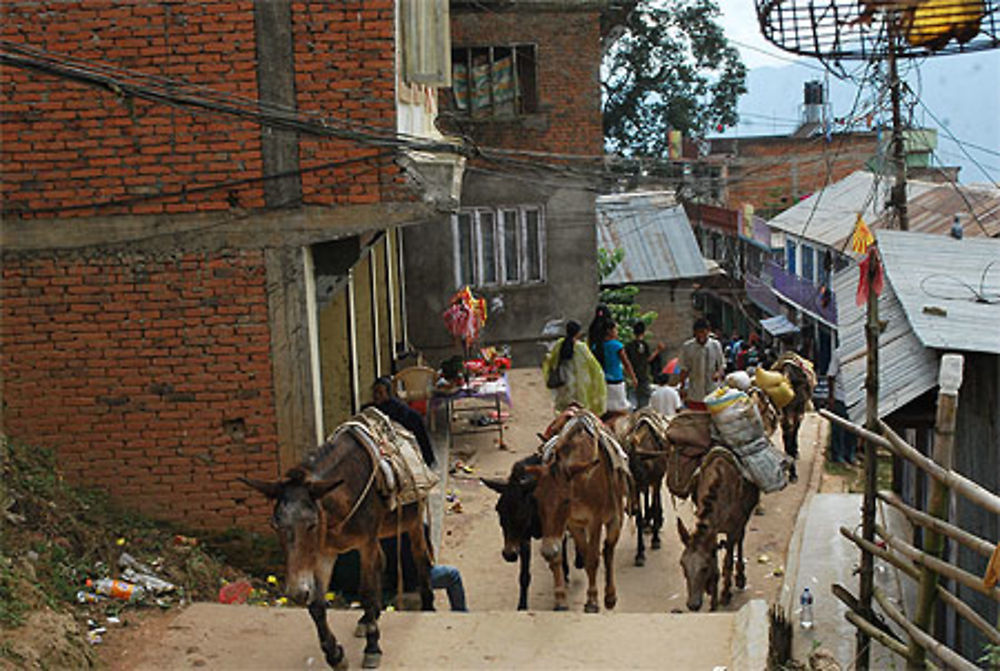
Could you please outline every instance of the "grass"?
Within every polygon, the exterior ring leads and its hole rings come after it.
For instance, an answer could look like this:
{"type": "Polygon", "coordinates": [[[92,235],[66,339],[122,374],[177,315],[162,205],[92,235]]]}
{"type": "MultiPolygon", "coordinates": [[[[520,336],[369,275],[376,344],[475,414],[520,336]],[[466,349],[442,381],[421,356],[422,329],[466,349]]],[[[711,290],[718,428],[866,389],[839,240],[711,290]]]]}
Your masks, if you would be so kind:
{"type": "MultiPolygon", "coordinates": [[[[854,493],[860,493],[864,491],[865,470],[863,462],[859,462],[856,466],[826,461],[824,467],[826,473],[844,479],[847,483],[847,491],[854,493]]],[[[892,488],[892,473],[893,467],[891,454],[883,451],[877,451],[877,467],[876,478],[878,490],[887,490],[892,488]]]]}

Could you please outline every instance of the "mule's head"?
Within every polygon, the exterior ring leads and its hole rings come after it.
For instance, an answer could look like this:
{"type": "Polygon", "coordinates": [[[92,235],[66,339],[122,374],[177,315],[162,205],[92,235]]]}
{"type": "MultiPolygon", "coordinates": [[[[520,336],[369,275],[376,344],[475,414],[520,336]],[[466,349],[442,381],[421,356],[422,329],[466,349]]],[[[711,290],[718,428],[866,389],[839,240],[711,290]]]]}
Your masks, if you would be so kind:
{"type": "Polygon", "coordinates": [[[691,611],[697,611],[701,608],[704,593],[713,594],[717,587],[719,577],[716,547],[714,539],[710,542],[700,542],[688,532],[682,521],[678,517],[677,525],[680,538],[684,546],[680,561],[684,573],[688,591],[687,606],[691,611]]]}
{"type": "Polygon", "coordinates": [[[286,556],[286,592],[289,598],[299,604],[309,603],[316,594],[325,593],[326,586],[318,585],[315,578],[317,564],[322,558],[326,528],[326,519],[320,500],[344,481],[306,481],[303,471],[292,470],[284,479],[276,481],[263,481],[240,478],[242,482],[262,493],[275,503],[270,522],[277,534],[286,556]]]}
{"type": "Polygon", "coordinates": [[[514,471],[508,480],[481,478],[482,483],[500,495],[495,508],[498,514],[504,538],[503,557],[507,562],[515,562],[518,558],[521,545],[539,534],[537,504],[533,495],[537,482],[534,476],[514,471]]]}
{"type": "Polygon", "coordinates": [[[562,538],[566,530],[571,510],[572,483],[574,479],[589,471],[599,464],[599,460],[584,462],[566,462],[559,459],[552,462],[540,465],[526,467],[526,471],[537,476],[537,484],[535,488],[535,496],[538,506],[538,513],[541,525],[541,553],[546,560],[551,562],[557,558],[562,548],[562,538]]]}

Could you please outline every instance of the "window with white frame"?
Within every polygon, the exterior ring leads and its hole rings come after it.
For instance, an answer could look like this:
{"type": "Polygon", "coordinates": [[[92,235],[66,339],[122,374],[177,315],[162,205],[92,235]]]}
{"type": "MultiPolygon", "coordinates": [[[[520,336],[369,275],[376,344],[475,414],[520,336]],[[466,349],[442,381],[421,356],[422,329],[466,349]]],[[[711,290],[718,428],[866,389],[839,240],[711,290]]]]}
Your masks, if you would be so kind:
{"type": "Polygon", "coordinates": [[[514,285],[544,282],[544,222],[541,208],[532,206],[476,208],[463,209],[453,217],[453,233],[455,264],[455,280],[458,287],[466,285],[477,286],[514,285]]]}
{"type": "Polygon", "coordinates": [[[802,243],[801,248],[801,255],[802,259],[801,268],[801,277],[810,282],[815,282],[815,257],[813,247],[802,243]]]}

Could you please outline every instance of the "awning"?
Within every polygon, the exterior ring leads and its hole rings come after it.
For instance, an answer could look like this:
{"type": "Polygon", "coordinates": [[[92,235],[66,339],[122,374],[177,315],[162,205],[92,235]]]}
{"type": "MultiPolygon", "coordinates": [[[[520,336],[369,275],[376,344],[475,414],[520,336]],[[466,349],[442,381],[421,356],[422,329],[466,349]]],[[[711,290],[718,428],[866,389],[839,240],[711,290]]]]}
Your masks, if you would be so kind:
{"type": "Polygon", "coordinates": [[[801,330],[792,323],[783,315],[779,315],[774,317],[768,318],[761,321],[761,326],[770,334],[775,337],[779,337],[791,333],[797,333],[801,330]]]}

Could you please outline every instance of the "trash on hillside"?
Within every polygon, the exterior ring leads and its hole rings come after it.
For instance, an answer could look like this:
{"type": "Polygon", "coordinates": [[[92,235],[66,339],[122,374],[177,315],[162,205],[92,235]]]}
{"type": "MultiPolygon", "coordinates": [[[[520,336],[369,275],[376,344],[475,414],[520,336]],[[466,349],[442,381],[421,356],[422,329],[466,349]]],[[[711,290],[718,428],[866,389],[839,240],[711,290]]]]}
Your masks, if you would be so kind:
{"type": "Polygon", "coordinates": [[[92,588],[98,595],[108,596],[114,599],[130,602],[134,602],[141,601],[146,595],[146,589],[139,585],[130,582],[108,578],[101,578],[95,581],[88,579],[85,586],[92,588]]]}
{"type": "Polygon", "coordinates": [[[770,563],[771,559],[769,555],[765,554],[762,554],[758,556],[757,560],[759,564],[766,564],[770,563]]]}
{"type": "Polygon", "coordinates": [[[224,604],[240,604],[245,603],[253,590],[249,581],[245,580],[241,580],[223,585],[219,590],[218,601],[224,604]]]}

